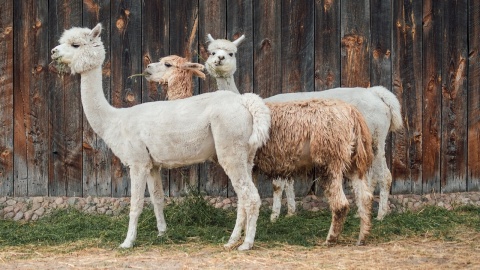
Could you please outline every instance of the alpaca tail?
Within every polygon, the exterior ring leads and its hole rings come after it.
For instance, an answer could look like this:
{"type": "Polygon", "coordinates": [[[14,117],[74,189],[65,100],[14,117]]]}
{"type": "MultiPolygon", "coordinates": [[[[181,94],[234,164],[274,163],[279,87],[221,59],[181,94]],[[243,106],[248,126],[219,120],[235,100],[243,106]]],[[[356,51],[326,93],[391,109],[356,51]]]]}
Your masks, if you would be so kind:
{"type": "Polygon", "coordinates": [[[253,124],[252,133],[249,140],[249,144],[256,149],[260,148],[266,143],[269,138],[269,133],[271,122],[270,110],[269,109],[258,95],[250,93],[246,93],[242,95],[243,105],[248,109],[251,114],[253,118],[253,124]]]}
{"type": "Polygon", "coordinates": [[[391,122],[389,131],[395,132],[403,128],[403,124],[401,112],[401,106],[398,100],[394,94],[384,87],[380,86],[376,86],[367,89],[374,93],[390,108],[391,116],[391,122]]]}
{"type": "Polygon", "coordinates": [[[351,163],[353,167],[355,167],[359,177],[363,178],[368,169],[371,165],[373,161],[372,138],[371,134],[363,116],[358,110],[352,107],[351,116],[355,119],[354,136],[354,145],[353,158],[351,163]]]}

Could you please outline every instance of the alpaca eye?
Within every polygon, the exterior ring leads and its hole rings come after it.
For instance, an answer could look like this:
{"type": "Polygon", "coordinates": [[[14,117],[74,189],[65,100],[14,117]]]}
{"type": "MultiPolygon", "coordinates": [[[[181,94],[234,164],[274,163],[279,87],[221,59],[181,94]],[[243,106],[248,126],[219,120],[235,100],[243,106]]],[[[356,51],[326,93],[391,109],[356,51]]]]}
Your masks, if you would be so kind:
{"type": "Polygon", "coordinates": [[[212,52],[211,55],[215,55],[215,52],[212,52]]]}
{"type": "Polygon", "coordinates": [[[229,56],[233,57],[233,53],[229,53],[229,56]]]}
{"type": "Polygon", "coordinates": [[[81,46],[78,44],[72,44],[72,47],[77,48],[81,46]]]}
{"type": "Polygon", "coordinates": [[[171,67],[172,65],[168,63],[165,63],[166,68],[167,67],[171,67]]]}

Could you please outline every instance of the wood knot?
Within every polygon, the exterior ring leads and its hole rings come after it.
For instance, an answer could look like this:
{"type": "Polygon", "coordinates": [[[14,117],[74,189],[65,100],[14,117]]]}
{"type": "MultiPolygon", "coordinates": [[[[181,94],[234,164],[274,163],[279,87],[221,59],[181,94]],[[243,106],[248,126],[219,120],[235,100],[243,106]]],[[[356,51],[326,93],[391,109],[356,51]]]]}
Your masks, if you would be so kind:
{"type": "Polygon", "coordinates": [[[270,39],[266,38],[262,40],[261,45],[261,50],[268,49],[270,49],[272,47],[270,39]]]}
{"type": "Polygon", "coordinates": [[[342,45],[348,48],[358,47],[362,44],[364,43],[364,37],[359,35],[353,34],[347,34],[349,35],[345,35],[342,39],[342,45]]]}
{"type": "Polygon", "coordinates": [[[6,157],[10,156],[11,152],[9,149],[5,149],[1,154],[2,159],[3,158],[7,158],[6,157]]]}
{"type": "Polygon", "coordinates": [[[116,26],[118,30],[123,30],[125,27],[125,22],[123,18],[119,18],[116,22],[116,26]]]}
{"type": "Polygon", "coordinates": [[[8,35],[12,32],[13,28],[14,27],[8,26],[10,27],[6,27],[3,32],[4,35],[8,35]]]}

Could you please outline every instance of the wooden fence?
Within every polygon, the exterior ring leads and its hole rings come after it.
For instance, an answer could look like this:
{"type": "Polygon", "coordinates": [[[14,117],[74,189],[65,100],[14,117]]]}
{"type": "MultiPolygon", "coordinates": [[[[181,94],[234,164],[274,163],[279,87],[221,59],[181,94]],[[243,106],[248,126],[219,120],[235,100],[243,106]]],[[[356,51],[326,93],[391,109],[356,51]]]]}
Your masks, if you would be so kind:
{"type": "MultiPolygon", "coordinates": [[[[164,99],[164,94],[158,86],[141,79],[127,79],[131,74],[140,73],[149,63],[169,54],[192,55],[194,62],[206,59],[206,36],[209,32],[216,38],[234,39],[244,33],[247,38],[238,51],[238,70],[235,78],[241,92],[254,92],[264,97],[286,92],[315,91],[342,86],[364,86],[383,85],[394,92],[402,104],[405,132],[393,135],[387,142],[388,161],[394,178],[392,193],[415,193],[472,191],[480,189],[480,2],[475,0],[172,0],[21,0],[0,0],[0,196],[128,196],[130,183],[127,170],[94,133],[84,117],[80,100],[79,76],[58,77],[48,72],[51,51],[64,30],[73,26],[93,27],[98,21],[103,24],[102,38],[107,50],[103,84],[105,95],[115,107],[126,107],[141,103],[164,99]],[[195,39],[192,48],[188,46],[191,35],[195,39]]],[[[230,196],[234,193],[220,167],[208,163],[162,172],[166,193],[177,197],[189,185],[213,195],[230,196]]],[[[213,91],[216,87],[215,81],[209,78],[195,83],[195,94],[213,91]]],[[[259,181],[259,189],[262,196],[272,196],[269,182],[259,181]]],[[[306,192],[307,182],[298,181],[298,194],[306,192]]],[[[305,178],[313,179],[313,174],[306,174],[305,178]]]]}

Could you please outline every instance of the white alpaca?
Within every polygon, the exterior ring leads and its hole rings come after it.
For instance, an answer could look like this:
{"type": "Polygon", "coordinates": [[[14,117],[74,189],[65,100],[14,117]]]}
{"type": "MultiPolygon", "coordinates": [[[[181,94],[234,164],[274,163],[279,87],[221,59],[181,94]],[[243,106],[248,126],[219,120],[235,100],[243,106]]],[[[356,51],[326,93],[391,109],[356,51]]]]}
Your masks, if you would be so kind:
{"type": "MultiPolygon", "coordinates": [[[[361,218],[361,227],[358,244],[363,244],[370,228],[371,194],[368,188],[365,174],[371,163],[373,157],[370,133],[362,116],[353,106],[342,101],[324,100],[317,99],[308,101],[292,102],[286,102],[267,104],[271,111],[272,122],[270,138],[266,145],[259,149],[255,158],[255,165],[273,179],[283,179],[313,166],[318,167],[324,176],[319,183],[323,185],[326,195],[329,199],[330,206],[332,213],[332,221],[326,244],[335,243],[342,229],[349,207],[348,202],[343,191],[343,175],[349,176],[354,187],[359,214],[361,218]]],[[[151,65],[159,68],[156,74],[154,68],[147,68],[144,73],[149,74],[150,79],[154,78],[158,80],[167,78],[165,70],[159,62],[151,65]]]]}
{"type": "Polygon", "coordinates": [[[68,66],[72,74],[81,73],[81,99],[87,120],[95,131],[130,170],[131,184],[131,200],[130,219],[126,239],[119,247],[126,248],[132,247],[136,236],[138,219],[143,207],[144,192],[147,184],[149,189],[157,221],[157,227],[160,235],[166,231],[166,225],[163,212],[164,196],[159,168],[172,168],[194,164],[216,157],[230,179],[235,190],[239,196],[236,225],[226,246],[231,249],[240,238],[245,225],[245,239],[238,249],[243,250],[251,248],[254,241],[257,220],[261,201],[257,190],[252,181],[251,171],[256,150],[268,140],[270,121],[269,110],[258,96],[251,94],[241,96],[225,91],[215,92],[175,101],[161,101],[145,103],[128,108],[114,108],[106,101],[102,88],[102,66],[105,56],[104,46],[100,38],[101,27],[99,23],[95,28],[73,28],[65,31],[59,41],[59,45],[52,50],[52,58],[58,63],[68,66]]]}
{"type": "MultiPolygon", "coordinates": [[[[273,103],[289,101],[298,101],[316,98],[339,99],[355,106],[364,117],[372,135],[374,155],[374,159],[371,167],[368,172],[367,178],[372,193],[378,183],[380,186],[380,199],[377,219],[382,220],[388,212],[388,198],[392,181],[392,177],[387,165],[385,155],[385,143],[387,136],[390,131],[394,132],[403,128],[400,105],[395,95],[385,88],[380,86],[368,88],[339,88],[316,92],[287,93],[277,95],[264,99],[264,101],[273,103]]],[[[235,55],[239,42],[220,39],[214,40],[211,35],[207,35],[210,42],[208,49],[211,53],[205,64],[208,73],[215,77],[217,76],[216,69],[222,69],[222,81],[227,80],[230,84],[222,86],[221,90],[229,90],[233,92],[238,93],[233,77],[236,67],[235,55]],[[219,61],[219,54],[223,57],[229,56],[234,58],[230,61],[219,61]]],[[[274,189],[272,213],[271,218],[272,222],[277,219],[279,215],[281,206],[281,199],[284,188],[285,190],[287,199],[288,215],[292,215],[295,211],[295,196],[293,186],[293,178],[284,178],[273,180],[274,189]]]]}

